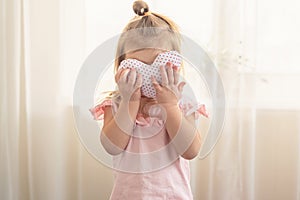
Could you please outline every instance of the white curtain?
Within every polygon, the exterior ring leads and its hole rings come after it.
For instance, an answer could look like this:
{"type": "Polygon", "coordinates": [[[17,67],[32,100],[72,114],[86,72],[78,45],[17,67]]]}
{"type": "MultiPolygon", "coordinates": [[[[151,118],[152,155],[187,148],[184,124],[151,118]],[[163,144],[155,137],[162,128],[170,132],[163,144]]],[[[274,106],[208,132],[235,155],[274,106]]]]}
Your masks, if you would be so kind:
{"type": "MultiPolygon", "coordinates": [[[[192,0],[181,2],[152,0],[148,2],[151,9],[169,16],[179,24],[185,34],[205,47],[217,65],[224,84],[226,95],[226,118],[222,136],[212,153],[203,160],[195,159],[192,163],[192,188],[196,200],[233,200],[300,199],[300,129],[299,96],[298,87],[300,83],[298,53],[300,48],[299,32],[299,3],[295,0],[288,0],[285,4],[266,0],[257,1],[247,0],[217,0],[208,2],[192,0]]],[[[84,60],[93,49],[120,31],[133,14],[131,8],[132,0],[112,2],[89,0],[1,0],[0,61],[0,199],[6,200],[27,199],[34,200],[73,199],[108,199],[113,183],[112,171],[93,158],[80,143],[72,113],[72,95],[77,74],[84,60]]],[[[209,120],[202,120],[203,135],[209,127],[209,120]]]]}
{"type": "Polygon", "coordinates": [[[300,29],[296,8],[300,9],[300,5],[297,1],[277,2],[266,1],[236,0],[224,1],[218,0],[213,2],[215,10],[213,25],[214,34],[209,44],[211,54],[215,59],[220,71],[226,91],[227,108],[225,124],[222,137],[211,155],[204,160],[195,161],[195,199],[243,199],[247,200],[258,199],[300,199],[300,154],[299,93],[295,92],[300,83],[299,64],[295,53],[300,51],[300,39],[294,36],[300,29]]]}
{"type": "Polygon", "coordinates": [[[7,200],[28,199],[32,200],[75,199],[107,199],[112,185],[112,176],[109,170],[94,159],[88,154],[79,141],[74,122],[72,110],[72,94],[77,73],[87,53],[85,35],[85,1],[73,1],[44,0],[40,1],[32,0],[1,0],[1,7],[1,91],[1,103],[0,174],[0,199],[7,200]]]}

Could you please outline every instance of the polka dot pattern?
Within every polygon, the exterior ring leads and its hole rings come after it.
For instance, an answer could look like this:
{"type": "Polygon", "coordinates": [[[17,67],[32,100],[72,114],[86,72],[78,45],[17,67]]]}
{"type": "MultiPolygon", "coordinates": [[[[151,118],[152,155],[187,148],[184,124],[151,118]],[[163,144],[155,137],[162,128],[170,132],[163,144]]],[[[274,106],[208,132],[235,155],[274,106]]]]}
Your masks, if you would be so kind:
{"type": "Polygon", "coordinates": [[[135,68],[139,74],[140,73],[143,77],[143,84],[141,89],[144,96],[151,98],[155,98],[156,94],[154,87],[152,85],[151,76],[154,76],[159,83],[161,84],[162,79],[161,77],[160,70],[160,66],[165,66],[167,62],[171,62],[174,66],[180,67],[182,62],[182,58],[180,54],[178,52],[174,51],[168,51],[159,54],[151,65],[146,64],[138,60],[134,59],[129,59],[123,60],[120,64],[119,69],[124,68],[135,68]]]}

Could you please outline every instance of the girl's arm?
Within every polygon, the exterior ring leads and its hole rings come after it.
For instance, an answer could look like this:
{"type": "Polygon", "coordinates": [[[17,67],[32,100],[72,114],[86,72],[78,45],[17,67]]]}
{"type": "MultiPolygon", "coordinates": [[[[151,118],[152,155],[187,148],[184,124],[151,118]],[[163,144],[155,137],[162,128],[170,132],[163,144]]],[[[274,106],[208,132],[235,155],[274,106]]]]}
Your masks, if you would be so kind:
{"type": "Polygon", "coordinates": [[[121,101],[117,111],[114,115],[111,106],[105,108],[104,123],[100,139],[103,146],[109,154],[115,155],[121,153],[126,147],[132,134],[135,123],[135,121],[139,106],[139,101],[133,101],[126,103],[121,101]]]}
{"type": "Polygon", "coordinates": [[[180,153],[182,157],[189,160],[194,158],[198,155],[201,145],[201,138],[200,133],[196,126],[195,121],[195,115],[191,115],[187,117],[184,117],[182,112],[178,106],[179,105],[165,105],[164,107],[166,112],[166,116],[167,116],[165,125],[168,133],[178,153],[180,153]]]}
{"type": "Polygon", "coordinates": [[[187,159],[192,159],[198,155],[201,145],[201,139],[199,131],[197,129],[195,122],[195,116],[191,115],[187,117],[183,116],[182,112],[178,106],[178,100],[181,95],[183,87],[186,84],[183,82],[179,83],[179,73],[177,68],[173,69],[173,65],[171,63],[167,63],[166,68],[163,65],[160,69],[162,78],[162,85],[158,84],[158,83],[153,76],[152,82],[156,90],[156,96],[158,103],[162,106],[165,111],[166,117],[166,124],[165,122],[166,129],[177,152],[183,157],[187,159]]]}
{"type": "Polygon", "coordinates": [[[133,69],[123,69],[119,70],[115,77],[121,97],[121,101],[119,105],[115,114],[113,114],[111,106],[105,108],[104,113],[104,123],[100,139],[103,146],[109,154],[115,155],[121,153],[127,146],[133,132],[133,129],[135,125],[135,121],[138,111],[140,103],[141,93],[140,88],[142,85],[142,77],[133,69]]]}

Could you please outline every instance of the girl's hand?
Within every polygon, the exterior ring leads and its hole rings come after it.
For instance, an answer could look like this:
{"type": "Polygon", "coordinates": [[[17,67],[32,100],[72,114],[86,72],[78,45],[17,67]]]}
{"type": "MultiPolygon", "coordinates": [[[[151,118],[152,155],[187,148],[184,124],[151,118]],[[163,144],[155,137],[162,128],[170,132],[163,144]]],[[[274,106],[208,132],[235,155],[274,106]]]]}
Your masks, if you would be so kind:
{"type": "Polygon", "coordinates": [[[179,69],[171,63],[167,63],[166,67],[161,65],[160,70],[162,78],[162,82],[161,85],[156,81],[155,77],[152,77],[152,82],[154,87],[156,91],[156,98],[158,103],[168,105],[177,105],[178,101],[181,97],[182,92],[183,88],[186,83],[184,82],[180,82],[179,84],[179,69]]]}
{"type": "Polygon", "coordinates": [[[139,101],[141,97],[141,91],[140,89],[142,85],[142,78],[141,74],[138,74],[134,68],[130,69],[126,68],[128,69],[123,69],[119,70],[115,76],[115,80],[118,86],[119,91],[122,98],[122,100],[128,101],[139,101]]]}

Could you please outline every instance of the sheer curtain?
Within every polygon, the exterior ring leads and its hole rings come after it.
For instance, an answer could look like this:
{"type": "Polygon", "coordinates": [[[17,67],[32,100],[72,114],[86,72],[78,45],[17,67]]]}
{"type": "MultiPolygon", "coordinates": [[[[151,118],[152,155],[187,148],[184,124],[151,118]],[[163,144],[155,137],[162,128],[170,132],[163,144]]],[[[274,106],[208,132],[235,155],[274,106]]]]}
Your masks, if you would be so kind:
{"type": "Polygon", "coordinates": [[[275,3],[267,0],[257,1],[245,0],[241,1],[231,0],[226,1],[216,0],[214,4],[214,31],[212,39],[208,44],[212,56],[215,60],[220,71],[226,91],[227,108],[225,124],[222,137],[211,155],[204,160],[199,160],[195,162],[196,183],[195,188],[196,199],[299,199],[300,167],[299,95],[295,92],[299,84],[299,62],[295,54],[300,50],[300,39],[294,35],[300,30],[299,22],[295,19],[300,16],[296,11],[300,4],[296,1],[279,2],[275,3]]]}
{"type": "MultiPolygon", "coordinates": [[[[240,199],[273,199],[300,199],[300,131],[299,94],[297,90],[299,83],[299,63],[297,59],[300,43],[298,36],[299,31],[299,3],[295,0],[289,0],[284,4],[266,0],[257,1],[245,0],[217,0],[208,2],[192,0],[181,2],[148,0],[151,9],[168,15],[179,24],[184,34],[200,44],[206,49],[218,67],[225,88],[226,98],[226,118],[222,136],[213,152],[203,160],[198,159],[192,160],[192,186],[195,199],[215,200],[240,199]]],[[[113,178],[111,170],[100,163],[89,154],[80,142],[74,122],[72,110],[72,93],[77,74],[86,56],[101,43],[118,33],[132,16],[131,1],[121,1],[108,3],[92,0],[1,0],[0,61],[0,192],[0,199],[10,200],[19,199],[63,199],[108,199],[112,186],[113,178]]],[[[202,120],[204,133],[209,127],[209,122],[202,120]]]]}
{"type": "Polygon", "coordinates": [[[85,33],[85,1],[78,0],[66,1],[6,0],[1,0],[1,71],[0,75],[1,89],[1,98],[0,163],[0,200],[27,199],[107,199],[111,188],[112,178],[110,171],[90,156],[79,142],[73,118],[72,103],[73,88],[77,73],[87,53],[85,33]]]}

